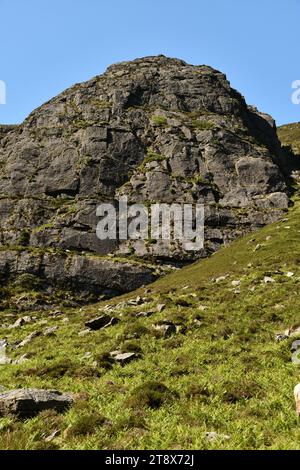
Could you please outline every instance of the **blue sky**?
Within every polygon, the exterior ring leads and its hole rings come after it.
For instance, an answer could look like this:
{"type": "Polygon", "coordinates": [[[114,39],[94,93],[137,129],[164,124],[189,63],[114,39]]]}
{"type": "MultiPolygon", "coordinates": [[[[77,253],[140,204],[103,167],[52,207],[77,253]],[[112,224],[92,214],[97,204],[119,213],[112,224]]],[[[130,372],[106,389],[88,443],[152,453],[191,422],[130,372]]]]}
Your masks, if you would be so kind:
{"type": "Polygon", "coordinates": [[[83,81],[103,72],[112,63],[149,55],[164,54],[168,56],[181,58],[192,64],[208,64],[224,72],[233,86],[245,96],[248,103],[255,105],[261,110],[272,114],[278,124],[300,121],[300,106],[291,103],[292,82],[300,79],[299,55],[300,9],[300,0],[0,0],[0,79],[6,83],[6,105],[0,105],[0,123],[19,123],[35,108],[73,84],[83,81]]]}

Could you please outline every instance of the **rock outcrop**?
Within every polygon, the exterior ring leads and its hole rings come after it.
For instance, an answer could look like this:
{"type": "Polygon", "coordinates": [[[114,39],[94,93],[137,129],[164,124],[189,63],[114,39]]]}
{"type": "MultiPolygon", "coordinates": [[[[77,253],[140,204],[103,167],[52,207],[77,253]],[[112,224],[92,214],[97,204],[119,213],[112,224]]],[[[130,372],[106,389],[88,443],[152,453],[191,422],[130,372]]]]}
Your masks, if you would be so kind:
{"type": "Polygon", "coordinates": [[[279,165],[281,152],[274,121],[268,116],[247,105],[243,97],[230,87],[225,75],[207,66],[191,66],[180,60],[158,56],[112,65],[104,74],[84,83],[75,85],[33,112],[20,126],[0,126],[0,198],[1,232],[0,275],[5,283],[18,274],[32,273],[43,278],[46,284],[59,284],[65,287],[99,292],[109,288],[116,292],[125,292],[155,279],[154,269],[129,262],[132,255],[159,261],[185,262],[205,256],[236,237],[280,218],[289,203],[285,180],[279,165]],[[128,197],[129,202],[148,204],[152,202],[201,203],[205,204],[205,247],[199,252],[185,252],[179,242],[169,243],[145,241],[99,241],[96,236],[96,207],[102,202],[116,202],[121,195],[128,197]],[[128,257],[128,263],[117,262],[106,256],[111,254],[128,257]]]}
{"type": "Polygon", "coordinates": [[[57,412],[63,412],[72,406],[73,400],[69,395],[63,394],[55,390],[31,389],[19,389],[6,392],[0,394],[0,417],[7,416],[16,416],[22,419],[31,418],[33,417],[42,411],[47,410],[54,410],[57,412]]]}

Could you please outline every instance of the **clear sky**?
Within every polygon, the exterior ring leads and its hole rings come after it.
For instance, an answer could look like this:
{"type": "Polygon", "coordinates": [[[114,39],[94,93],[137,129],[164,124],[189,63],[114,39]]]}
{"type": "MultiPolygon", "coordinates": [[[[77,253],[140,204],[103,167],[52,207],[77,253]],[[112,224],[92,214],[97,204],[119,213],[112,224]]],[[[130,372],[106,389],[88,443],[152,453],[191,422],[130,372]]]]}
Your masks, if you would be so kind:
{"type": "Polygon", "coordinates": [[[181,58],[192,64],[208,64],[226,73],[232,85],[244,95],[249,104],[254,104],[261,110],[272,114],[278,124],[300,121],[300,106],[292,103],[292,82],[300,79],[299,53],[300,13],[300,0],[0,0],[0,80],[6,82],[6,105],[0,105],[0,123],[19,123],[35,108],[73,84],[83,81],[103,72],[112,63],[149,55],[164,54],[168,56],[181,58]]]}

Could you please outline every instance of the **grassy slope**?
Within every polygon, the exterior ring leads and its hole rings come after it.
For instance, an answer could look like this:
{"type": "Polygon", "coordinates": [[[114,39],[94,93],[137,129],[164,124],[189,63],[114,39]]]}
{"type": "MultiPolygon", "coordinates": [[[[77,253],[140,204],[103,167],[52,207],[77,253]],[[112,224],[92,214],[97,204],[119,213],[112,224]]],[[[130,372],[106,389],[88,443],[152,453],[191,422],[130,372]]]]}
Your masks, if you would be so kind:
{"type": "MultiPolygon", "coordinates": [[[[296,200],[285,221],[267,227],[228,246],[210,258],[168,276],[150,286],[150,292],[141,290],[123,298],[115,299],[107,304],[115,306],[114,314],[123,320],[118,325],[83,337],[78,336],[86,318],[99,314],[107,303],[98,304],[77,310],[65,310],[63,318],[68,317],[70,323],[65,323],[59,318],[51,318],[45,313],[38,314],[41,320],[48,319],[47,326],[60,325],[56,337],[39,337],[26,347],[9,353],[11,358],[17,358],[26,352],[31,359],[23,364],[0,366],[0,384],[9,389],[17,387],[36,387],[53,388],[78,394],[75,406],[63,416],[48,413],[23,423],[6,418],[0,420],[0,449],[35,449],[56,447],[63,449],[141,449],[145,448],[238,449],[300,449],[300,427],[294,412],[293,386],[300,381],[300,367],[292,364],[289,351],[290,341],[274,342],[274,334],[300,321],[299,287],[300,283],[300,202],[296,200]],[[141,348],[143,357],[123,367],[118,365],[107,371],[101,355],[120,347],[124,350],[141,348]],[[149,380],[165,384],[170,391],[165,402],[159,408],[151,408],[145,403],[146,389],[137,394],[136,388],[149,380]],[[151,325],[164,318],[183,323],[188,327],[187,332],[167,339],[160,338],[151,325]],[[139,307],[121,306],[120,302],[139,294],[148,299],[139,307]],[[166,309],[145,319],[136,319],[135,312],[155,310],[159,303],[166,303],[166,309]],[[229,440],[208,441],[205,434],[208,430],[232,436],[229,440]],[[49,444],[43,438],[60,429],[61,434],[49,444]],[[274,277],[275,283],[266,284],[262,281],[266,275],[274,277]],[[233,280],[242,280],[238,288],[232,286],[233,280]],[[226,275],[226,279],[216,283],[213,279],[226,275]],[[201,317],[201,325],[194,322],[195,317],[201,317]],[[83,358],[86,352],[92,353],[90,358],[83,358]],[[287,271],[292,271],[295,276],[287,277],[287,271]],[[99,365],[94,367],[95,358],[99,365]]],[[[20,330],[0,329],[0,338],[7,336],[10,342],[27,336],[31,331],[41,328],[36,324],[29,324],[20,330]]],[[[151,401],[159,398],[152,392],[151,401]]],[[[3,312],[3,323],[9,321],[3,312]]]]}
{"type": "Polygon", "coordinates": [[[278,135],[280,140],[284,146],[291,146],[293,149],[294,153],[299,155],[300,153],[300,122],[296,123],[284,125],[278,128],[278,135]]]}

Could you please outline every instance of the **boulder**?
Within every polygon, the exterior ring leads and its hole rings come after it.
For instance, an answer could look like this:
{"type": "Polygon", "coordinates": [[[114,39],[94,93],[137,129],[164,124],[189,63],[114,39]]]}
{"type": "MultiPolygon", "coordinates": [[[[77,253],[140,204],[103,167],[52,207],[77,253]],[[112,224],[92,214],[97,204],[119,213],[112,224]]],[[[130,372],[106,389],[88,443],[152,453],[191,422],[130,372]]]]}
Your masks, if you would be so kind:
{"type": "Polygon", "coordinates": [[[103,315],[85,322],[85,326],[91,330],[97,330],[111,326],[116,325],[116,324],[121,321],[119,319],[114,317],[110,317],[109,315],[103,315]]]}
{"type": "Polygon", "coordinates": [[[125,353],[118,353],[112,356],[115,361],[116,362],[122,365],[126,365],[127,364],[138,357],[136,353],[131,352],[127,352],[125,353]]]}
{"type": "Polygon", "coordinates": [[[176,325],[171,322],[167,321],[163,321],[165,322],[161,322],[154,325],[154,329],[159,332],[162,333],[163,337],[166,338],[170,337],[172,335],[177,333],[177,330],[176,325]]]}
{"type": "Polygon", "coordinates": [[[68,395],[55,390],[31,389],[20,389],[6,392],[0,394],[0,417],[11,415],[17,416],[19,418],[25,419],[33,417],[42,411],[47,410],[54,410],[57,412],[63,412],[70,408],[73,403],[73,399],[68,395]]]}
{"type": "Polygon", "coordinates": [[[296,412],[298,417],[300,417],[300,383],[296,385],[294,389],[294,394],[296,405],[296,412]]]}

